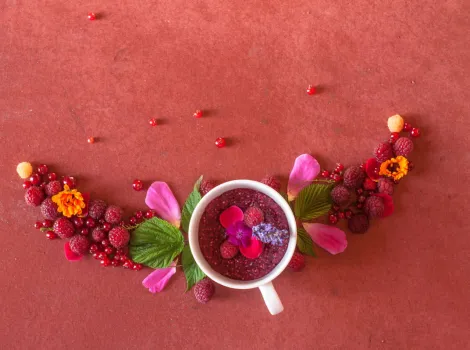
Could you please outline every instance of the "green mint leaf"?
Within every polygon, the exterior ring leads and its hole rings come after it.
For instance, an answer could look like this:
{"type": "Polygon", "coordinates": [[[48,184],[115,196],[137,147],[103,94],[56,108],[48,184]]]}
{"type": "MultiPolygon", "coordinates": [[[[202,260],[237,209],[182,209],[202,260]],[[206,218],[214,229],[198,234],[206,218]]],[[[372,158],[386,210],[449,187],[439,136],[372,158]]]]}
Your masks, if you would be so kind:
{"type": "Polygon", "coordinates": [[[187,287],[186,291],[189,291],[194,285],[205,277],[204,273],[199,267],[196,263],[190,249],[189,245],[186,245],[183,250],[182,255],[182,265],[183,269],[186,279],[187,283],[187,287]]]}
{"type": "Polygon", "coordinates": [[[129,251],[131,257],[135,262],[140,263],[153,268],[164,268],[169,266],[172,262],[181,252],[184,246],[184,241],[183,236],[177,228],[166,221],[155,217],[144,222],[133,231],[130,242],[129,251]]]}
{"type": "Polygon", "coordinates": [[[299,194],[295,202],[294,212],[297,218],[304,221],[312,220],[325,214],[331,209],[331,200],[330,195],[333,185],[327,184],[314,183],[304,188],[299,194]]]}
{"type": "Polygon", "coordinates": [[[188,233],[189,227],[189,223],[193,212],[197,204],[198,204],[202,197],[199,191],[200,184],[202,180],[202,175],[196,182],[194,186],[193,190],[187,198],[182,211],[182,227],[185,232],[188,233]]]}
{"type": "Polygon", "coordinates": [[[316,255],[313,249],[313,242],[310,236],[305,230],[303,227],[297,229],[297,246],[301,253],[315,257],[316,257],[316,255]]]}

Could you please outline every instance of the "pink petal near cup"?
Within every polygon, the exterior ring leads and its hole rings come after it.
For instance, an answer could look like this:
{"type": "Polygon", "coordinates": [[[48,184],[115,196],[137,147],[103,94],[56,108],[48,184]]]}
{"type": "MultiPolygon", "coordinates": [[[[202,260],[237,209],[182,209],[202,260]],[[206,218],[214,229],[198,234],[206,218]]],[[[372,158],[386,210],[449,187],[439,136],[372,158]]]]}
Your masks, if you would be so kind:
{"type": "Polygon", "coordinates": [[[158,217],[169,222],[174,226],[179,228],[181,219],[181,212],[180,207],[169,186],[165,182],[161,182],[157,181],[152,184],[147,191],[145,202],[149,208],[154,210],[158,217]]]}
{"type": "Polygon", "coordinates": [[[320,172],[320,165],[315,158],[308,154],[302,154],[295,159],[294,165],[289,176],[287,192],[288,196],[288,200],[291,201],[295,199],[300,191],[307,186],[310,185],[320,172]]]}
{"type": "Polygon", "coordinates": [[[346,234],[340,229],[336,227],[331,226],[318,223],[303,223],[303,227],[311,237],[316,244],[330,253],[334,255],[342,252],[346,249],[347,245],[347,241],[346,234]]]}

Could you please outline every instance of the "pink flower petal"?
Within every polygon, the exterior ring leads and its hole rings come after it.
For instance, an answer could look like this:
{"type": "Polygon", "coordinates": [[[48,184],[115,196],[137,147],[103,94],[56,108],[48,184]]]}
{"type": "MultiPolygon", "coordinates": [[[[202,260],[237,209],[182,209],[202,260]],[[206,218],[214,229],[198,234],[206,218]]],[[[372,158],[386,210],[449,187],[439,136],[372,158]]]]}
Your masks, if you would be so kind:
{"type": "Polygon", "coordinates": [[[308,232],[312,239],[316,244],[332,254],[335,255],[344,251],[347,246],[347,242],[346,235],[343,231],[336,227],[331,226],[317,223],[303,223],[304,229],[308,232]]]}
{"type": "Polygon", "coordinates": [[[168,185],[164,182],[154,182],[147,191],[145,202],[148,207],[154,210],[159,217],[169,222],[176,227],[180,226],[181,217],[181,213],[179,205],[171,190],[168,185]]]}
{"type": "Polygon", "coordinates": [[[365,170],[368,177],[377,182],[380,177],[378,174],[380,168],[380,164],[375,158],[371,158],[367,160],[365,164],[365,170]]]}
{"type": "Polygon", "coordinates": [[[251,243],[249,246],[245,247],[244,248],[241,244],[239,247],[241,254],[250,259],[254,259],[258,258],[261,254],[263,250],[263,243],[254,237],[251,237],[251,243]]]}
{"type": "Polygon", "coordinates": [[[219,217],[219,221],[224,228],[227,228],[236,222],[241,221],[243,221],[244,215],[243,211],[237,206],[236,207],[235,205],[228,208],[221,213],[219,217]]]}
{"type": "Polygon", "coordinates": [[[151,293],[161,292],[168,283],[171,278],[176,272],[176,262],[173,262],[169,267],[165,268],[156,269],[145,278],[142,283],[145,288],[148,288],[151,293]]]}
{"type": "Polygon", "coordinates": [[[70,247],[69,242],[66,242],[64,246],[64,250],[65,256],[68,261],[78,261],[82,259],[83,255],[79,255],[71,251],[70,247]]]}
{"type": "Polygon", "coordinates": [[[288,200],[290,201],[294,200],[300,191],[305,187],[311,184],[312,182],[320,172],[320,166],[317,160],[308,154],[303,154],[296,158],[294,165],[292,169],[289,177],[287,193],[288,193],[288,200]]]}
{"type": "Polygon", "coordinates": [[[374,193],[371,195],[377,196],[382,198],[384,203],[384,211],[381,217],[386,217],[392,215],[394,211],[394,207],[393,198],[389,195],[385,193],[374,193]]]}

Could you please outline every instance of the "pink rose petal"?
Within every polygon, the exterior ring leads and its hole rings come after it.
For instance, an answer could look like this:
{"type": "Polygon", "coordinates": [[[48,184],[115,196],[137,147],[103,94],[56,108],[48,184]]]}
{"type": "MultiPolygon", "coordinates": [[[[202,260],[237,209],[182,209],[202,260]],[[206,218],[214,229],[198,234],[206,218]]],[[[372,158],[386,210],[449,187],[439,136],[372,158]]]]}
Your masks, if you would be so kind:
{"type": "Polygon", "coordinates": [[[365,170],[368,177],[377,182],[380,177],[378,174],[378,170],[380,169],[380,164],[375,158],[371,158],[367,160],[365,164],[365,170]]]}
{"type": "Polygon", "coordinates": [[[289,177],[287,193],[288,193],[288,200],[290,201],[294,200],[300,191],[305,187],[311,184],[312,182],[320,172],[320,166],[317,160],[308,154],[303,154],[296,158],[294,165],[292,169],[289,177]]]}
{"type": "Polygon", "coordinates": [[[236,222],[241,221],[243,221],[244,215],[243,211],[237,206],[236,207],[235,205],[228,208],[221,213],[219,217],[219,221],[224,228],[227,228],[236,222]]]}
{"type": "Polygon", "coordinates": [[[68,261],[78,261],[82,259],[83,255],[79,255],[71,251],[70,247],[69,242],[66,242],[64,246],[64,250],[65,256],[68,261]]]}
{"type": "Polygon", "coordinates": [[[145,288],[148,288],[151,293],[161,292],[165,287],[168,283],[171,278],[176,272],[176,262],[173,262],[169,267],[165,268],[156,269],[145,278],[142,283],[145,288]]]}
{"type": "Polygon", "coordinates": [[[317,223],[303,223],[304,229],[308,232],[312,239],[316,244],[332,254],[335,255],[344,251],[347,246],[347,242],[346,235],[343,231],[336,227],[331,226],[317,223]]]}
{"type": "Polygon", "coordinates": [[[241,244],[239,247],[241,254],[247,258],[251,259],[255,259],[259,257],[261,254],[263,250],[263,243],[254,237],[251,237],[251,243],[249,246],[245,247],[244,248],[241,244]]]}
{"type": "Polygon", "coordinates": [[[382,198],[384,203],[384,211],[381,217],[383,218],[388,216],[392,215],[394,211],[394,207],[393,198],[389,195],[385,193],[374,193],[371,195],[377,196],[382,198]]]}
{"type": "Polygon", "coordinates": [[[161,218],[169,222],[176,227],[180,226],[181,217],[181,213],[179,205],[171,190],[168,185],[164,182],[154,182],[147,191],[145,202],[148,207],[154,210],[157,215],[161,218]]]}

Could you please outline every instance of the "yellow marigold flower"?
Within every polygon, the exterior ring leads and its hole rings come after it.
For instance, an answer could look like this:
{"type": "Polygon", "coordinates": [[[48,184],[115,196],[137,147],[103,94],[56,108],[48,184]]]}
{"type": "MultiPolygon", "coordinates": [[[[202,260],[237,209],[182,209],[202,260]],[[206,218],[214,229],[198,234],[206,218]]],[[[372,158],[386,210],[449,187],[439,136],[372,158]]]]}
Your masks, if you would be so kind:
{"type": "Polygon", "coordinates": [[[380,168],[379,175],[383,175],[386,176],[391,177],[395,180],[398,180],[407,175],[408,171],[408,167],[409,161],[405,157],[401,156],[397,156],[396,158],[392,158],[380,164],[380,168]]]}
{"type": "Polygon", "coordinates": [[[80,215],[85,207],[86,205],[84,200],[82,194],[75,189],[70,190],[69,185],[64,185],[64,190],[58,193],[52,197],[52,201],[57,204],[58,208],[58,212],[69,218],[75,215],[80,215]]]}

